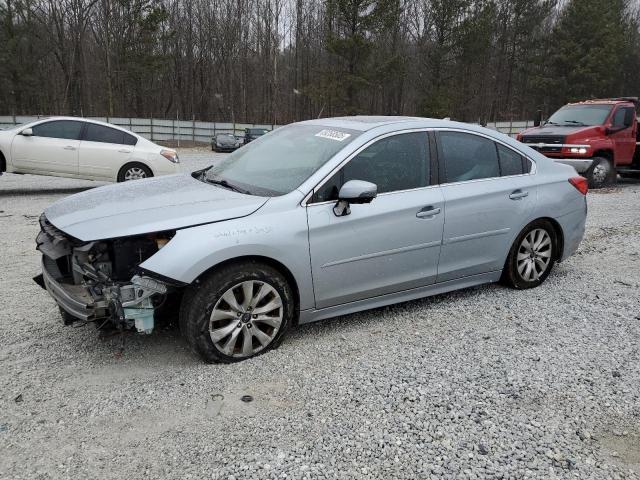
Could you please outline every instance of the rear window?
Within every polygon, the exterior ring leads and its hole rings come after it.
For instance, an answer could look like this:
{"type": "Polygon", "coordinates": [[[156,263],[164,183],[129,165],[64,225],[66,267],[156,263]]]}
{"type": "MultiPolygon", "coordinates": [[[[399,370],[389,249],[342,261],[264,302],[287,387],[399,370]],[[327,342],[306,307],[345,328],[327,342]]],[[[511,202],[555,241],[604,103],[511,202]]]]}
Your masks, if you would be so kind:
{"type": "Polygon", "coordinates": [[[488,178],[500,177],[500,170],[498,157],[494,141],[477,135],[465,133],[444,131],[439,133],[441,155],[444,161],[446,183],[458,182],[488,178]]]}
{"type": "Polygon", "coordinates": [[[519,175],[523,174],[523,168],[524,164],[522,155],[511,149],[500,144],[497,144],[500,166],[501,175],[504,176],[519,175]]]}
{"type": "Polygon", "coordinates": [[[137,138],[123,131],[108,127],[96,124],[92,124],[88,124],[84,139],[85,141],[89,141],[103,143],[107,143],[125,145],[135,145],[137,142],[137,138]]]}

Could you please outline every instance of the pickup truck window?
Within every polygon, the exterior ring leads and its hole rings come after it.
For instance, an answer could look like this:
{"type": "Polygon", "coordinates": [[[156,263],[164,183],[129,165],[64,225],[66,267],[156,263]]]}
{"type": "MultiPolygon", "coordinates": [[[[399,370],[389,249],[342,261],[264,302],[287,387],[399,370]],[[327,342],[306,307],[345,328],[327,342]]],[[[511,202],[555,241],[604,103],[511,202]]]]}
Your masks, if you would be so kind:
{"type": "Polygon", "coordinates": [[[550,117],[547,123],[552,125],[573,126],[589,126],[602,125],[610,114],[612,107],[611,105],[569,105],[560,109],[550,117]]]}
{"type": "Polygon", "coordinates": [[[635,109],[630,107],[620,107],[615,113],[613,118],[612,125],[614,128],[617,127],[621,128],[626,127],[633,125],[633,117],[635,114],[635,109]]]}

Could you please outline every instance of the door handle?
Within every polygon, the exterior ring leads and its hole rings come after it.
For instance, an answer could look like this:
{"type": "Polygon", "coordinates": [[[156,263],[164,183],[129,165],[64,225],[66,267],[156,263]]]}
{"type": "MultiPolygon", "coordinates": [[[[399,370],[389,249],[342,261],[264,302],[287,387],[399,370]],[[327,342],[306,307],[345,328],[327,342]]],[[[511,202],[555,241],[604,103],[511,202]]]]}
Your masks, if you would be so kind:
{"type": "Polygon", "coordinates": [[[518,189],[518,190],[513,191],[509,196],[510,199],[515,200],[519,200],[524,198],[528,196],[528,192],[527,191],[523,191],[518,189]]]}
{"type": "Polygon", "coordinates": [[[65,146],[64,149],[67,150],[76,150],[76,147],[70,146],[65,146]]]}
{"type": "Polygon", "coordinates": [[[125,149],[121,149],[119,150],[118,151],[118,152],[123,153],[131,153],[131,150],[125,149]]]}
{"type": "Polygon", "coordinates": [[[428,206],[422,209],[416,213],[416,217],[419,218],[431,218],[441,212],[441,208],[438,207],[428,206]]]}

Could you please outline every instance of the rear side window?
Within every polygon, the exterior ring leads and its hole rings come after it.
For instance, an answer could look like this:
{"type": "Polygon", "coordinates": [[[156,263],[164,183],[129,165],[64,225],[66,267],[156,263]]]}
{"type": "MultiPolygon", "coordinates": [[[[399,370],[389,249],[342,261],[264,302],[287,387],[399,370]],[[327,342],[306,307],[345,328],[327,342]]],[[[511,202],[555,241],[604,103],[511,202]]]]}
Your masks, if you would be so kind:
{"type": "Polygon", "coordinates": [[[499,158],[501,175],[504,176],[518,175],[523,174],[524,164],[525,159],[520,154],[513,150],[500,144],[496,144],[497,146],[499,158]]]}
{"type": "Polygon", "coordinates": [[[327,181],[315,195],[312,201],[319,202],[337,200],[339,190],[343,184],[350,180],[363,180],[376,184],[378,188],[378,193],[382,193],[426,187],[430,184],[430,159],[428,137],[425,132],[418,132],[395,135],[381,139],[365,149],[352,159],[327,181]]]}
{"type": "Polygon", "coordinates": [[[39,137],[56,138],[74,140],[79,140],[83,126],[83,122],[68,120],[59,120],[57,121],[46,122],[32,127],[33,135],[39,137]]]}
{"type": "Polygon", "coordinates": [[[116,144],[125,145],[134,145],[137,143],[137,139],[133,136],[123,131],[100,125],[88,123],[85,135],[84,140],[87,141],[116,144]]]}
{"type": "Polygon", "coordinates": [[[444,162],[444,169],[445,183],[459,182],[487,178],[500,177],[500,172],[498,156],[494,141],[477,135],[457,132],[438,132],[441,154],[441,158],[444,162]]]}

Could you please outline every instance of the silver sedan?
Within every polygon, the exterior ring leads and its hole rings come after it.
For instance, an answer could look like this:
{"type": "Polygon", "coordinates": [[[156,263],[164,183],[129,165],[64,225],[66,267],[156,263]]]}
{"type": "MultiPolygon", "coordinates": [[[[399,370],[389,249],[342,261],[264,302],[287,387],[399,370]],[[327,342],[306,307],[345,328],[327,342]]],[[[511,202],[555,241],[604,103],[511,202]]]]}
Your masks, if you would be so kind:
{"type": "Polygon", "coordinates": [[[151,333],[161,304],[180,300],[179,328],[192,348],[208,362],[236,362],[277,347],[291,326],[499,280],[516,289],[534,288],[544,282],[554,266],[577,250],[585,229],[587,182],[569,166],[558,164],[509,137],[477,126],[440,120],[399,117],[351,117],[307,121],[276,129],[225,158],[221,163],[197,172],[98,188],[69,197],[49,207],[42,216],[38,245],[43,254],[43,274],[35,279],[48,290],[60,307],[65,323],[100,321],[100,325],[151,333]]]}

